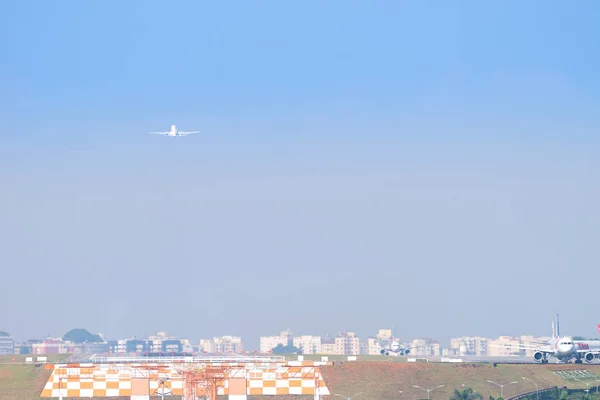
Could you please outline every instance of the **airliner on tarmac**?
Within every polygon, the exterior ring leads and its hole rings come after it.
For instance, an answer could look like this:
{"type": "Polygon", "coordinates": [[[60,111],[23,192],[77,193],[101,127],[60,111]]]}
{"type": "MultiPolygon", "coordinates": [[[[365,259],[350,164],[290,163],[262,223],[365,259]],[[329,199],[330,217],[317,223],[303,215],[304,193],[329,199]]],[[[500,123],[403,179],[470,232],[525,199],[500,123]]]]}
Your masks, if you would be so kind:
{"type": "Polygon", "coordinates": [[[410,353],[410,347],[403,347],[398,340],[393,340],[391,344],[388,348],[384,348],[379,352],[383,355],[387,356],[391,353],[402,356],[407,355],[410,353]]]}
{"type": "Polygon", "coordinates": [[[562,362],[569,363],[574,362],[577,364],[582,364],[584,360],[589,363],[593,362],[595,358],[600,355],[600,350],[590,350],[588,344],[575,342],[572,337],[565,336],[561,338],[560,333],[559,321],[557,314],[556,325],[552,324],[553,333],[551,341],[549,345],[537,347],[529,346],[495,345],[490,345],[496,347],[514,348],[534,351],[533,359],[547,365],[549,355],[562,362]]]}
{"type": "Polygon", "coordinates": [[[394,337],[395,327],[392,327],[391,334],[388,339],[384,338],[379,343],[383,349],[380,350],[380,354],[387,356],[391,354],[397,356],[404,356],[410,354],[410,347],[403,347],[400,342],[400,340],[394,337]]]}
{"type": "Polygon", "coordinates": [[[157,134],[174,137],[177,136],[186,136],[192,134],[200,133],[200,131],[178,131],[176,127],[176,125],[171,125],[171,127],[170,131],[156,132],[149,132],[152,134],[157,134]]]}

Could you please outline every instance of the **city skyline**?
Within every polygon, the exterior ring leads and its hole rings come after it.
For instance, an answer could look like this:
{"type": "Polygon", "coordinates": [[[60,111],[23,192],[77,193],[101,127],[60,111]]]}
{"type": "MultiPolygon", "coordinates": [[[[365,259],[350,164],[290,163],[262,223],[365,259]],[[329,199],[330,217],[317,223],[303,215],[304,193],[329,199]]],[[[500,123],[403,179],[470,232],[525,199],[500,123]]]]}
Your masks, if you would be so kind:
{"type": "MultiPolygon", "coordinates": [[[[159,338],[162,336],[179,340],[186,340],[193,344],[201,343],[204,341],[219,338],[236,338],[241,339],[245,346],[250,345],[252,351],[260,349],[263,339],[282,337],[283,332],[288,332],[291,338],[298,339],[316,337],[321,339],[341,337],[348,333],[362,342],[369,339],[377,339],[378,344],[384,343],[390,340],[379,336],[385,331],[392,332],[393,328],[379,328],[366,335],[359,335],[350,330],[340,330],[334,333],[328,333],[322,334],[311,332],[297,333],[289,329],[279,330],[279,335],[273,334],[264,334],[260,336],[258,341],[250,340],[234,332],[224,335],[215,335],[198,338],[194,338],[189,336],[168,334],[170,332],[160,331],[150,334],[113,337],[109,337],[102,332],[97,332],[87,331],[93,334],[100,335],[106,342],[110,342],[118,340],[146,340],[154,338],[159,338]]],[[[544,338],[548,339],[552,338],[552,334],[538,335],[523,332],[516,334],[508,334],[504,333],[486,336],[473,334],[469,334],[454,336],[444,340],[434,335],[425,335],[417,337],[406,337],[392,336],[394,340],[397,340],[403,343],[409,343],[413,341],[427,339],[440,344],[441,348],[448,348],[447,344],[450,344],[457,339],[470,338],[470,339],[481,338],[488,340],[495,340],[503,338],[535,338],[539,339],[544,338]]],[[[24,343],[33,340],[41,340],[62,338],[64,335],[49,335],[42,337],[14,338],[15,342],[24,343]]],[[[587,340],[600,340],[600,326],[596,336],[592,335],[569,335],[569,336],[585,338],[587,340]]],[[[10,335],[9,331],[0,331],[10,335]]]]}
{"type": "Polygon", "coordinates": [[[17,337],[64,332],[76,325],[115,336],[156,332],[166,327],[175,334],[201,338],[235,332],[253,339],[286,326],[295,331],[332,333],[344,328],[363,336],[375,327],[395,325],[400,337],[418,337],[433,333],[444,339],[469,333],[487,336],[500,332],[546,334],[557,311],[563,318],[563,331],[595,335],[593,283],[599,280],[600,194],[600,66],[598,4],[594,2],[501,1],[406,2],[276,1],[226,3],[186,1],[110,1],[14,2],[2,6],[6,22],[1,24],[0,103],[0,267],[1,326],[17,337]],[[147,133],[174,124],[203,133],[172,140],[147,133]]]}

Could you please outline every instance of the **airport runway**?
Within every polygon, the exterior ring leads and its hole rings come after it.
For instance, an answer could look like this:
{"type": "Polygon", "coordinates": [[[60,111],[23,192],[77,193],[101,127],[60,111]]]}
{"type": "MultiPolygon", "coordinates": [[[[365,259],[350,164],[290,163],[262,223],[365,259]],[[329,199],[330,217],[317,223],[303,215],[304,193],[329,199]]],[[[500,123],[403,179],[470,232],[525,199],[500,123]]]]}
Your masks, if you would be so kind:
{"type": "MultiPolygon", "coordinates": [[[[512,356],[503,357],[485,356],[462,356],[460,357],[450,357],[453,359],[460,359],[464,362],[483,363],[510,364],[536,364],[543,365],[539,362],[535,361],[532,357],[512,356]]],[[[428,358],[430,362],[441,362],[443,357],[437,357],[431,356],[426,358],[428,358]]],[[[591,363],[585,362],[579,365],[596,365],[600,363],[600,360],[596,359],[591,363]]],[[[557,364],[566,364],[562,362],[557,362],[554,358],[550,358],[550,362],[546,365],[557,364]]]]}

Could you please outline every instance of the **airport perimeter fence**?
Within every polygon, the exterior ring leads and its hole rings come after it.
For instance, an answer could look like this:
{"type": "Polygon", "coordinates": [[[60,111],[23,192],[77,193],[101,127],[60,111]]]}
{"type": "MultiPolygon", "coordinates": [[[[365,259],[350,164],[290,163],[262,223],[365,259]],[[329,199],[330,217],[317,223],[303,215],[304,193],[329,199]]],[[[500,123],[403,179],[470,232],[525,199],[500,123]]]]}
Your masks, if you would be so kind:
{"type": "Polygon", "coordinates": [[[530,396],[534,396],[535,398],[536,394],[540,394],[543,399],[544,397],[544,393],[547,392],[553,391],[558,389],[558,387],[549,387],[551,388],[546,388],[538,390],[534,390],[527,392],[521,393],[515,396],[509,397],[504,400],[519,400],[526,397],[530,396]]]}
{"type": "MultiPolygon", "coordinates": [[[[555,386],[553,387],[545,388],[538,391],[534,390],[518,394],[518,395],[506,398],[505,400],[519,400],[524,398],[529,397],[533,399],[537,399],[536,391],[540,400],[551,399],[559,398],[550,394],[554,391],[565,390],[569,396],[570,395],[577,394],[582,395],[586,393],[586,389],[569,389],[565,386],[559,387],[555,386]]],[[[590,390],[590,395],[596,394],[590,390]]]]}

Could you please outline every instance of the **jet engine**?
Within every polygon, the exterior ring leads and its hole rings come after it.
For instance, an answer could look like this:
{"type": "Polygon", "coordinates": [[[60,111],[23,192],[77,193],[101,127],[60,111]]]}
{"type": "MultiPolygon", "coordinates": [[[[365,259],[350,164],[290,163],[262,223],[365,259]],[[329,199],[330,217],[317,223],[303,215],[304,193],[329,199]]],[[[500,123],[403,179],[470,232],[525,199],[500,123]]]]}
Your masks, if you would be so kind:
{"type": "Polygon", "coordinates": [[[537,352],[535,352],[533,356],[536,361],[541,361],[543,358],[543,353],[539,351],[537,352]]]}
{"type": "Polygon", "coordinates": [[[586,353],[584,357],[586,362],[590,363],[593,362],[593,361],[595,357],[593,353],[589,352],[587,353],[586,353]]]}
{"type": "Polygon", "coordinates": [[[384,349],[383,349],[379,352],[383,355],[389,355],[388,351],[384,349]]]}

